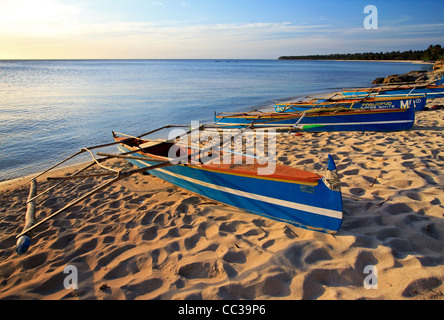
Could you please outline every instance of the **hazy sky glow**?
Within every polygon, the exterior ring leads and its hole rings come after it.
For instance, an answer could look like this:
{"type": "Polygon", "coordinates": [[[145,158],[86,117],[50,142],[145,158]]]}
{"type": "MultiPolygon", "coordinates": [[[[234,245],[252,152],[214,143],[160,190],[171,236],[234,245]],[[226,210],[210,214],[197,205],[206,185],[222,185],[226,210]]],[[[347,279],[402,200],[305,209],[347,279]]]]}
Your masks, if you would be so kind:
{"type": "Polygon", "coordinates": [[[374,1],[348,0],[323,1],[313,0],[158,0],[130,0],[122,1],[106,0],[0,0],[0,59],[146,59],[231,58],[274,59],[282,55],[290,55],[392,51],[422,50],[431,44],[444,44],[444,1],[440,0],[378,0],[374,1]],[[363,11],[367,4],[375,5],[378,10],[378,30],[364,29],[363,22],[367,15],[363,11]]]}

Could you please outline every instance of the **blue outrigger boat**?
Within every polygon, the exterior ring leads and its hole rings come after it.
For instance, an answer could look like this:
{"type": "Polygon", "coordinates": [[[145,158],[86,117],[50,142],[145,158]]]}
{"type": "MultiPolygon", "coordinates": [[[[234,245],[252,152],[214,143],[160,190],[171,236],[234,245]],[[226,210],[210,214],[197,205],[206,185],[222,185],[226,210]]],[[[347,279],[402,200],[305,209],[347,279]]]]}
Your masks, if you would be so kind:
{"type": "Polygon", "coordinates": [[[397,131],[410,129],[413,126],[415,118],[415,113],[413,107],[390,109],[354,109],[333,107],[335,108],[314,108],[304,111],[284,112],[280,113],[276,112],[267,113],[259,112],[251,112],[236,114],[220,113],[215,115],[215,124],[223,128],[273,128],[283,130],[298,130],[322,132],[341,131],[397,131]]]}
{"type": "MultiPolygon", "coordinates": [[[[28,251],[35,229],[79,203],[120,180],[136,174],[149,172],[155,176],[183,188],[216,201],[237,207],[249,212],[311,230],[328,233],[335,233],[340,229],[342,222],[342,199],[339,179],[333,159],[329,154],[328,168],[324,177],[312,172],[273,163],[274,171],[265,173],[259,169],[269,165],[253,161],[248,161],[218,164],[214,161],[205,160],[209,152],[181,145],[172,141],[156,141],[140,138],[163,129],[182,126],[167,125],[136,137],[113,132],[114,142],[80,149],[81,150],[31,178],[24,228],[17,236],[15,251],[20,255],[28,251]],[[37,222],[36,216],[36,199],[43,196],[66,180],[79,179],[86,179],[103,176],[114,176],[80,197],[73,200],[37,222]],[[47,177],[48,180],[60,181],[37,195],[37,179],[60,165],[85,152],[89,152],[94,160],[70,175],[65,176],[47,177]],[[124,158],[139,168],[124,171],[116,170],[100,163],[112,158],[124,158]],[[96,153],[104,158],[96,159],[90,150],[112,146],[117,145],[122,154],[96,153]],[[97,165],[109,172],[83,174],[87,170],[97,165]],[[179,154],[175,162],[170,156],[175,152],[179,154]]],[[[212,148],[210,152],[221,153],[228,152],[234,156],[234,152],[212,148]]],[[[242,160],[249,156],[244,154],[242,160]]]]}
{"type": "Polygon", "coordinates": [[[392,86],[368,88],[346,89],[342,89],[342,95],[346,97],[361,97],[366,96],[389,97],[419,97],[424,95],[428,98],[444,98],[444,85],[440,84],[436,84],[434,85],[412,86],[392,86]]]}
{"type": "MultiPolygon", "coordinates": [[[[172,166],[151,170],[151,174],[175,185],[216,201],[240,208],[248,212],[292,224],[296,226],[312,230],[329,233],[334,233],[339,230],[342,222],[342,199],[334,161],[330,155],[327,173],[325,178],[315,173],[277,164],[274,173],[269,175],[258,175],[258,164],[233,164],[182,163],[172,166]]],[[[139,157],[133,157],[128,161],[140,168],[149,168],[161,162],[166,163],[170,161],[168,157],[171,148],[177,146],[174,142],[166,141],[156,143],[148,140],[136,139],[131,140],[114,134],[116,142],[120,141],[119,150],[126,154],[136,152],[139,157]]],[[[180,147],[181,151],[191,156],[195,150],[187,147],[180,147]]]]}
{"type": "Polygon", "coordinates": [[[275,102],[275,112],[282,112],[305,111],[308,109],[317,108],[330,108],[337,107],[355,109],[393,109],[413,107],[415,111],[423,111],[425,107],[427,100],[426,96],[423,93],[422,95],[407,97],[373,97],[353,98],[351,97],[343,99],[334,99],[336,100],[328,99],[323,100],[321,99],[313,99],[308,101],[284,102],[275,102]]]}

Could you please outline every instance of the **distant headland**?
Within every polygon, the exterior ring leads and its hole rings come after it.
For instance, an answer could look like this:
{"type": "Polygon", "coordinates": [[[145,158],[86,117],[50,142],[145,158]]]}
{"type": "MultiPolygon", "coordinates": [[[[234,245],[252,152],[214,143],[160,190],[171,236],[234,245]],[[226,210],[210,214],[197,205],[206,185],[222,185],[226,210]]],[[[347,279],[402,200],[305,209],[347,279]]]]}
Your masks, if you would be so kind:
{"type": "Polygon", "coordinates": [[[425,50],[411,50],[402,52],[398,51],[374,53],[375,52],[355,53],[339,54],[317,55],[291,56],[282,56],[277,59],[280,60],[362,60],[385,61],[421,61],[430,62],[444,59],[444,48],[438,44],[436,45],[431,45],[425,50]]]}

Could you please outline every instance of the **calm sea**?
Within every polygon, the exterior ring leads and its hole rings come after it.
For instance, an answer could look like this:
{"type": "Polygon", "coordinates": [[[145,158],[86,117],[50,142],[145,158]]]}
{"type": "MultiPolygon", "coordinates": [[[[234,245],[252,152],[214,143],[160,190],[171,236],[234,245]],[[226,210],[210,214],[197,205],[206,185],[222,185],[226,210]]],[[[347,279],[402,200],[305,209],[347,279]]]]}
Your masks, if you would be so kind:
{"type": "Polygon", "coordinates": [[[49,61],[0,61],[0,181],[38,172],[76,152],[82,148],[112,141],[111,130],[137,135],[167,124],[189,124],[193,120],[198,120],[202,123],[212,123],[213,111],[242,111],[270,106],[273,102],[311,94],[330,92],[347,87],[369,86],[376,77],[405,73],[412,70],[431,70],[430,66],[405,63],[366,62],[309,61],[247,60],[86,60],[64,61],[53,60],[49,61]]]}

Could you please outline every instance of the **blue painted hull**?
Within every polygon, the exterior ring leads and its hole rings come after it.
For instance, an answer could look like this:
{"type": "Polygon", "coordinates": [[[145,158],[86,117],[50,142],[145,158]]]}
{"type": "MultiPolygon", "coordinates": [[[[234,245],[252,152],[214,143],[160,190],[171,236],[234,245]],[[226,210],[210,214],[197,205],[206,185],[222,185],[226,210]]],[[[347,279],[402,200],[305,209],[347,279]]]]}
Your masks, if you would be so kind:
{"type": "Polygon", "coordinates": [[[353,109],[349,111],[341,112],[312,112],[308,113],[308,111],[301,121],[302,112],[295,112],[264,114],[258,119],[256,114],[248,114],[228,116],[219,115],[215,116],[215,122],[225,128],[243,128],[250,125],[253,122],[255,128],[274,128],[287,128],[294,125],[299,121],[298,127],[306,131],[326,132],[339,131],[393,131],[408,130],[413,126],[415,118],[415,113],[412,107],[405,109],[385,109],[373,110],[353,109]]]}
{"type": "Polygon", "coordinates": [[[390,97],[384,97],[360,99],[346,99],[329,101],[323,100],[318,100],[313,102],[301,103],[284,102],[275,104],[275,108],[276,112],[282,112],[305,111],[308,109],[317,108],[325,108],[338,107],[354,109],[392,109],[413,107],[415,111],[423,111],[427,101],[426,95],[421,96],[404,98],[390,97]]]}
{"type": "Polygon", "coordinates": [[[369,95],[370,91],[380,97],[385,96],[389,97],[404,96],[404,97],[411,96],[421,96],[425,94],[428,98],[444,98],[444,85],[433,85],[421,88],[410,88],[394,89],[384,88],[380,90],[368,88],[356,89],[351,89],[343,90],[342,94],[345,96],[350,96],[357,97],[369,95]]]}
{"type": "MultiPolygon", "coordinates": [[[[148,171],[153,175],[175,185],[211,199],[246,210],[248,212],[292,224],[296,226],[312,230],[329,233],[334,233],[339,230],[342,222],[342,199],[340,191],[334,191],[327,188],[321,176],[315,185],[302,184],[293,182],[273,180],[262,176],[260,178],[233,174],[229,172],[219,172],[192,165],[179,165],[148,171]]],[[[128,160],[138,167],[145,167],[155,164],[148,157],[146,161],[138,160],[128,160]]],[[[119,149],[125,153],[132,149],[126,145],[119,145],[119,149]]]]}

